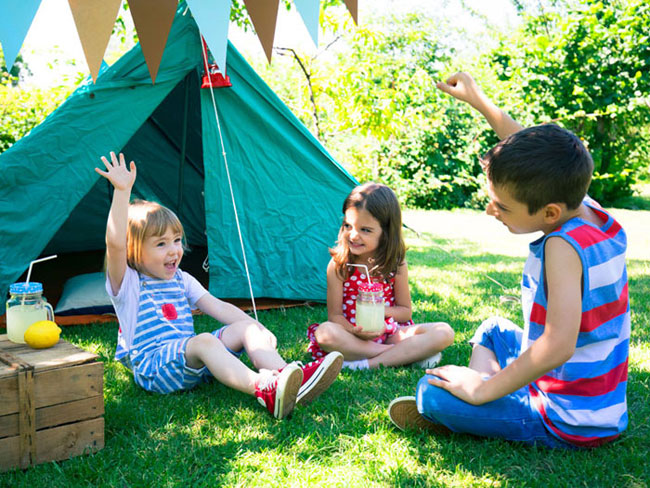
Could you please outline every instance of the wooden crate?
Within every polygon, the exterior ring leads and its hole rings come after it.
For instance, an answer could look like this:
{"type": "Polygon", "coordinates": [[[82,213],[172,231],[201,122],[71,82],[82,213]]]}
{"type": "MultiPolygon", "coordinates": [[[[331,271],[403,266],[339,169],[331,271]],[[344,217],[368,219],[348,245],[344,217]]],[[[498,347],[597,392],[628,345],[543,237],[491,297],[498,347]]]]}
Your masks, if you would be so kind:
{"type": "Polygon", "coordinates": [[[103,363],[97,360],[98,356],[61,340],[52,348],[39,350],[10,342],[6,335],[0,335],[0,472],[16,467],[25,468],[33,465],[56,460],[61,460],[102,449],[104,445],[103,363]]]}

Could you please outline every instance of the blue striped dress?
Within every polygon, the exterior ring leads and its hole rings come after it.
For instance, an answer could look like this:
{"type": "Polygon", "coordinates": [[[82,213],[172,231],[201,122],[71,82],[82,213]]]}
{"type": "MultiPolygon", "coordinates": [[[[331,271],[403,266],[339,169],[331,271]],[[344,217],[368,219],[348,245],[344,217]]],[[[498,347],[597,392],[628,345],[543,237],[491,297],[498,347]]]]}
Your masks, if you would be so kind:
{"type": "Polygon", "coordinates": [[[195,335],[191,310],[185,288],[181,271],[177,270],[175,276],[170,280],[160,280],[138,273],[140,291],[136,326],[128,341],[121,326],[118,335],[118,344],[115,357],[133,370],[135,382],[148,391],[167,393],[194,386],[195,382],[185,384],[184,359],[179,357],[184,354],[187,340],[195,335]]]}
{"type": "Polygon", "coordinates": [[[543,334],[546,320],[547,300],[543,279],[544,259],[544,246],[547,238],[558,236],[570,244],[581,258],[583,271],[583,289],[581,322],[575,352],[567,362],[528,385],[533,405],[548,429],[558,437],[574,445],[589,447],[599,445],[614,439],[627,427],[628,419],[626,399],[630,321],[627,272],[625,263],[626,237],[624,230],[611,216],[590,199],[584,201],[602,220],[600,227],[578,218],[571,219],[559,228],[530,244],[530,254],[525,266],[522,282],[522,302],[525,322],[522,352],[543,334]]]}

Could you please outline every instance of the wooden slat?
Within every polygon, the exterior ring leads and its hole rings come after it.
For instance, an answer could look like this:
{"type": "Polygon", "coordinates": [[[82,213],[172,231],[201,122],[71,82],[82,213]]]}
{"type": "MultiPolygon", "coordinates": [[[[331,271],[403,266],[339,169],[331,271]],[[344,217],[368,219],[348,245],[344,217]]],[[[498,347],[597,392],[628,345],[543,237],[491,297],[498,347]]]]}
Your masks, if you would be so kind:
{"type": "MultiPolygon", "coordinates": [[[[22,344],[16,344],[9,341],[6,334],[0,336],[0,353],[7,353],[33,366],[35,371],[39,371],[95,361],[99,358],[96,354],[86,351],[64,340],[60,340],[55,346],[45,349],[33,349],[26,345],[22,344]]],[[[16,372],[11,367],[5,364],[0,359],[0,378],[13,375],[16,372]]]]}
{"type": "MultiPolygon", "coordinates": [[[[102,394],[103,388],[103,362],[95,362],[68,367],[34,372],[34,402],[36,408],[64,403],[102,394]]],[[[7,415],[19,412],[18,389],[17,378],[12,378],[0,378],[0,415],[7,415]]]]}
{"type": "MultiPolygon", "coordinates": [[[[104,404],[103,395],[98,395],[93,397],[61,404],[39,408],[35,410],[36,426],[36,430],[40,430],[78,421],[92,419],[103,415],[104,411],[104,404]]],[[[19,434],[19,413],[15,414],[0,416],[0,438],[16,436],[19,434]]]]}
{"type": "Polygon", "coordinates": [[[26,468],[33,464],[33,460],[36,458],[35,441],[36,428],[34,398],[34,373],[32,368],[25,368],[18,373],[19,397],[19,462],[20,468],[26,468]]]}
{"type": "MultiPolygon", "coordinates": [[[[37,446],[35,464],[40,464],[46,462],[63,460],[89,452],[96,452],[104,447],[104,418],[97,418],[40,431],[36,432],[36,442],[37,446]]],[[[17,437],[0,438],[0,471],[5,471],[18,466],[19,450],[17,437]]]]}

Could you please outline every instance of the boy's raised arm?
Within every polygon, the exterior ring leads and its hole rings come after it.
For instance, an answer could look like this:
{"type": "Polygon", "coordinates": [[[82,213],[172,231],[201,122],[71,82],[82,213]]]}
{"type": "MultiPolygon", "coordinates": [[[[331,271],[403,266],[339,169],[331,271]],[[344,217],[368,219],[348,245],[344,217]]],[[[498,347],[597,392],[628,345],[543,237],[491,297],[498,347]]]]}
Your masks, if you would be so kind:
{"type": "Polygon", "coordinates": [[[136,176],[136,169],[134,161],[130,161],[130,171],[126,166],[124,155],[120,153],[119,158],[112,151],[110,163],[104,156],[100,157],[106,167],[106,171],[95,168],[96,172],[110,181],[114,187],[113,199],[108,218],[106,234],[107,258],[107,271],[113,293],[118,294],[127,266],[127,236],[128,210],[131,192],[136,176]]]}
{"type": "Polygon", "coordinates": [[[470,75],[464,72],[457,72],[451,76],[444,82],[439,82],[436,84],[437,88],[459,100],[466,102],[482,114],[496,133],[500,139],[504,139],[510,135],[524,128],[506,113],[497,107],[481,90],[470,75]]]}

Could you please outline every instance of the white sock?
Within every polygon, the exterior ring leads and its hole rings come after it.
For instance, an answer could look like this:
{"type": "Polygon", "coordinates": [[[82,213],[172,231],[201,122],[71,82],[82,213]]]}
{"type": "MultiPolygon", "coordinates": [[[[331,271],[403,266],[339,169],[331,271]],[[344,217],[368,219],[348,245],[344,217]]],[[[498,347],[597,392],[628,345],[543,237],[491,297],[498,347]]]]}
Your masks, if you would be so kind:
{"type": "Polygon", "coordinates": [[[343,364],[343,368],[351,369],[352,370],[356,370],[369,369],[369,366],[368,359],[360,359],[362,360],[348,361],[344,361],[343,364]]]}

